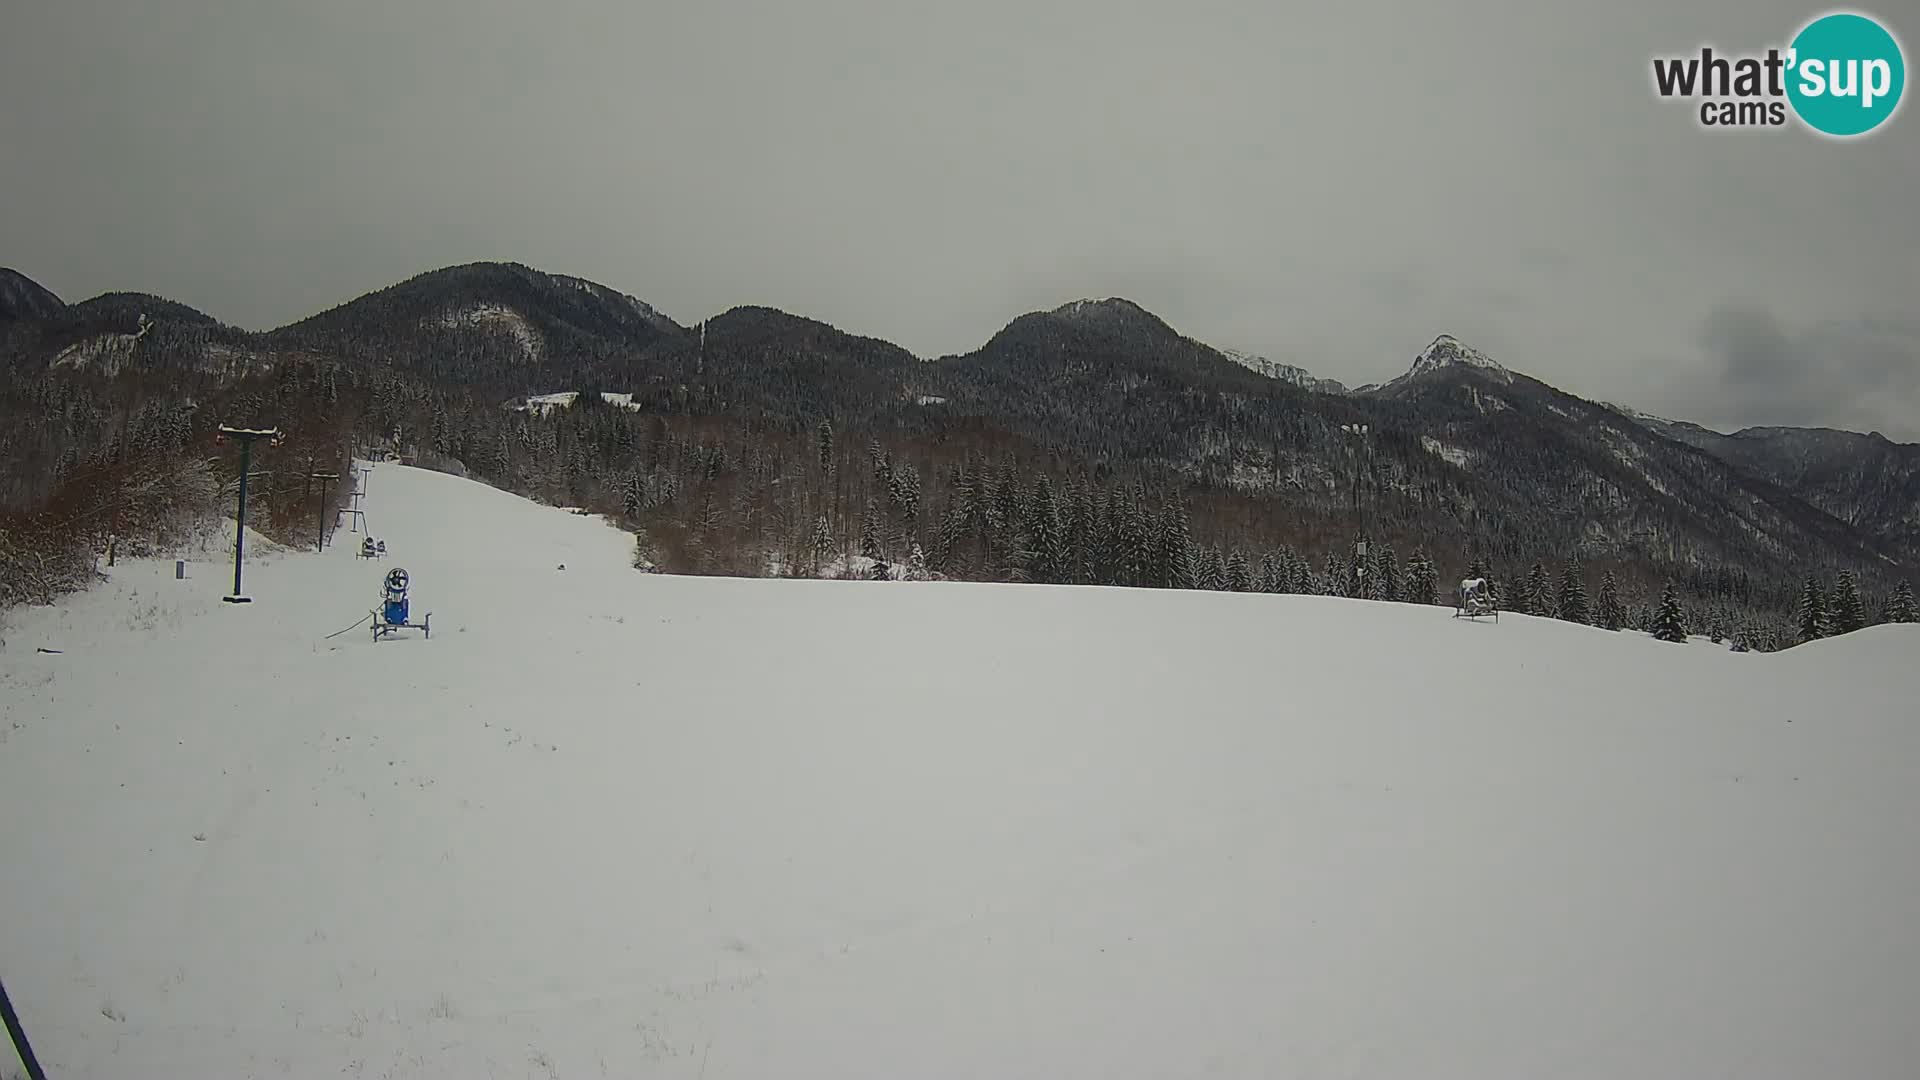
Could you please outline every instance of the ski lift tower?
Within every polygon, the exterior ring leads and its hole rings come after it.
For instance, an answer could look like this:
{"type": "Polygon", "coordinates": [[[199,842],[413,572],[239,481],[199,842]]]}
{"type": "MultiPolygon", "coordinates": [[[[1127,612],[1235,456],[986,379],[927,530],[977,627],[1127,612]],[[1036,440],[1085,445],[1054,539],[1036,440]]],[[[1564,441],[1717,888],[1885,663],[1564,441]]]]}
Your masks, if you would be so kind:
{"type": "Polygon", "coordinates": [[[350,505],[340,511],[336,518],[336,528],[339,516],[347,517],[351,533],[359,533],[364,522],[364,512],[361,507],[361,500],[365,493],[366,479],[370,470],[354,465],[352,474],[355,488],[349,493],[350,505]]]}
{"type": "Polygon", "coordinates": [[[320,497],[316,512],[316,524],[318,532],[317,551],[324,552],[327,537],[324,521],[324,511],[328,504],[327,494],[332,484],[341,479],[337,473],[312,472],[309,478],[320,482],[320,497]]]}
{"type": "Polygon", "coordinates": [[[271,447],[279,445],[284,436],[278,429],[254,429],[236,428],[223,425],[217,429],[215,444],[223,446],[230,440],[239,443],[241,451],[236,526],[233,594],[222,597],[224,602],[237,604],[252,602],[242,592],[242,570],[249,476],[252,450],[255,443],[266,440],[271,447]]]}

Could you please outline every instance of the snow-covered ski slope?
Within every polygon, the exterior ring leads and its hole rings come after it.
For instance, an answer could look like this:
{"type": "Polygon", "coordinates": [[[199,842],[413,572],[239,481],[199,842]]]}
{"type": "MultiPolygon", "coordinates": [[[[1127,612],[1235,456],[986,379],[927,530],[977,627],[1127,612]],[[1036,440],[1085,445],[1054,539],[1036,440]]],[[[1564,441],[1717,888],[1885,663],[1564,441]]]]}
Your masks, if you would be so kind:
{"type": "Polygon", "coordinates": [[[345,532],[326,555],[283,554],[248,566],[249,606],[224,606],[225,566],[122,563],[108,584],[57,609],[14,613],[0,661],[0,972],[55,1080],[278,1077],[829,1077],[1900,1078],[1920,1069],[1920,634],[1890,626],[1765,657],[1507,615],[1497,625],[1456,622],[1447,610],[1310,598],[1016,586],[690,579],[633,572],[628,538],[606,525],[439,474],[382,464],[368,482],[367,518],[393,557],[365,564],[345,532]],[[411,571],[415,615],[432,610],[434,633],[372,643],[365,627],[325,640],[368,612],[391,565],[411,571]]]}

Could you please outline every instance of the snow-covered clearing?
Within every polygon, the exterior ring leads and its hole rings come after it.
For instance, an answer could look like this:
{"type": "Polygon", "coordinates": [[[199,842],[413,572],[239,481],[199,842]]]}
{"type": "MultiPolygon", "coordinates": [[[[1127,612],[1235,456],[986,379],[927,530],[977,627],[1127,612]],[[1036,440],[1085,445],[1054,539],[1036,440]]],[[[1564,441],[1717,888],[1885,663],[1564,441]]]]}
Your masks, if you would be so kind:
{"type": "Polygon", "coordinates": [[[1444,443],[1428,435],[1421,435],[1421,444],[1428,452],[1460,468],[1467,468],[1472,464],[1473,456],[1470,451],[1444,443]]]}
{"type": "MultiPolygon", "coordinates": [[[[546,416],[556,408],[571,408],[578,399],[579,391],[566,391],[549,394],[530,396],[523,401],[508,405],[509,411],[528,411],[540,416],[546,416]]],[[[601,392],[601,398],[605,403],[637,412],[638,407],[633,402],[631,393],[601,392]]]]}
{"type": "Polygon", "coordinates": [[[440,474],[381,464],[363,505],[392,557],[363,563],[348,532],[324,556],[286,554],[247,568],[248,606],[220,604],[230,573],[210,555],[175,582],[171,563],[122,562],[107,584],[58,608],[11,613],[0,669],[0,973],[55,1080],[241,1077],[1471,1077],[1896,1077],[1920,1062],[1920,810],[1917,628],[1888,626],[1766,657],[1508,615],[1496,625],[1452,621],[1447,610],[1313,598],[1019,586],[691,579],[633,572],[629,537],[607,526],[440,474]],[[434,633],[372,643],[361,619],[393,564],[411,571],[415,615],[432,610],[434,633]]]}

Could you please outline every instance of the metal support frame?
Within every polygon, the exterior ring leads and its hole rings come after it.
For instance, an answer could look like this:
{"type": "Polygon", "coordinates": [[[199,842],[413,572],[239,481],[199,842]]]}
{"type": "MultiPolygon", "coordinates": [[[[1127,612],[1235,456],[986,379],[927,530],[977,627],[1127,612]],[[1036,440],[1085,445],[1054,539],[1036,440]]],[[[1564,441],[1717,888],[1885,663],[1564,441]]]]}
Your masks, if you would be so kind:
{"type": "Polygon", "coordinates": [[[320,481],[321,488],[320,501],[316,511],[316,521],[318,533],[317,551],[324,551],[326,544],[326,534],[324,513],[328,503],[327,495],[330,484],[341,479],[337,473],[313,473],[309,478],[320,481]]]}
{"type": "Polygon", "coordinates": [[[284,436],[278,429],[245,429],[224,426],[217,428],[216,442],[223,445],[228,440],[238,441],[241,450],[233,589],[232,594],[221,598],[228,603],[248,603],[252,600],[242,593],[242,571],[249,477],[253,444],[265,440],[272,446],[279,445],[284,436]]]}

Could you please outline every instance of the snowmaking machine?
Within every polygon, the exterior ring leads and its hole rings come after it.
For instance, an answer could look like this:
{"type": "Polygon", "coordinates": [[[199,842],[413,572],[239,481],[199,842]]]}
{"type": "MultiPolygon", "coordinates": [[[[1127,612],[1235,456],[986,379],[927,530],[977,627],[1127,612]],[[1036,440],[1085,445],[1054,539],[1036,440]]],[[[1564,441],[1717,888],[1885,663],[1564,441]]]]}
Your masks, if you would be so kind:
{"type": "Polygon", "coordinates": [[[408,593],[410,578],[404,569],[396,567],[385,575],[381,605],[373,612],[372,637],[374,642],[401,629],[413,628],[421,629],[430,640],[430,611],[420,624],[409,622],[410,603],[408,593]]]}
{"type": "Polygon", "coordinates": [[[1474,619],[1490,616],[1497,622],[1498,611],[1485,578],[1471,578],[1462,581],[1457,592],[1455,618],[1465,618],[1474,619]]]}

